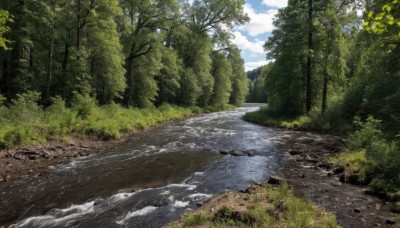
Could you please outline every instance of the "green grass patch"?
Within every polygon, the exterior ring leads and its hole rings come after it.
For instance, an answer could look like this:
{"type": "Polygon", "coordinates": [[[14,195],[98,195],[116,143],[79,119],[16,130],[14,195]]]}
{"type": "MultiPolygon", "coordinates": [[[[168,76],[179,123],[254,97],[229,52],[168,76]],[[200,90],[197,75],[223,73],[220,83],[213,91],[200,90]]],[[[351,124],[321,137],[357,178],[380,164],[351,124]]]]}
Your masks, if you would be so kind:
{"type": "Polygon", "coordinates": [[[234,106],[212,107],[205,109],[197,107],[180,107],[166,104],[156,107],[143,109],[133,108],[125,108],[118,104],[114,103],[102,106],[98,106],[95,100],[90,97],[77,95],[73,100],[71,105],[67,106],[61,98],[54,98],[51,106],[44,109],[38,105],[39,93],[31,92],[21,95],[8,106],[3,105],[0,101],[0,147],[10,147],[20,145],[22,146],[40,144],[44,143],[49,140],[66,140],[70,137],[94,137],[105,140],[117,139],[126,133],[155,126],[163,122],[181,119],[192,115],[201,113],[234,108],[234,106]]]}
{"type": "Polygon", "coordinates": [[[180,220],[169,225],[169,227],[291,227],[295,228],[300,227],[319,227],[323,228],[332,227],[339,227],[334,215],[323,210],[310,201],[295,196],[286,183],[278,187],[254,187],[251,193],[227,193],[220,197],[210,201],[197,211],[182,216],[180,220]],[[211,214],[205,212],[211,209],[211,214]]]}
{"type": "Polygon", "coordinates": [[[275,127],[298,130],[308,130],[325,132],[346,133],[350,131],[352,126],[347,122],[335,117],[330,113],[326,113],[322,114],[317,111],[313,111],[306,115],[292,117],[288,116],[281,115],[277,115],[273,113],[266,107],[262,107],[259,111],[247,113],[242,117],[244,120],[266,126],[275,127]]]}

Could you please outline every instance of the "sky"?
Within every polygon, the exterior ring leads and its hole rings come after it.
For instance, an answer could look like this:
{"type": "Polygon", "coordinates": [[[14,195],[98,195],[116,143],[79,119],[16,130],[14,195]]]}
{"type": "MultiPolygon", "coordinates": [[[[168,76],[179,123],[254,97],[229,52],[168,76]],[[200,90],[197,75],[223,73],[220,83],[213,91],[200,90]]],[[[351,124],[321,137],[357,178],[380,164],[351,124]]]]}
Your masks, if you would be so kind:
{"type": "Polygon", "coordinates": [[[247,0],[244,9],[250,18],[250,22],[242,26],[238,27],[234,33],[235,37],[232,41],[235,44],[242,50],[242,57],[245,61],[245,65],[246,71],[248,71],[267,64],[266,55],[263,46],[265,42],[271,34],[273,28],[273,20],[279,9],[287,5],[287,0],[247,0]]]}

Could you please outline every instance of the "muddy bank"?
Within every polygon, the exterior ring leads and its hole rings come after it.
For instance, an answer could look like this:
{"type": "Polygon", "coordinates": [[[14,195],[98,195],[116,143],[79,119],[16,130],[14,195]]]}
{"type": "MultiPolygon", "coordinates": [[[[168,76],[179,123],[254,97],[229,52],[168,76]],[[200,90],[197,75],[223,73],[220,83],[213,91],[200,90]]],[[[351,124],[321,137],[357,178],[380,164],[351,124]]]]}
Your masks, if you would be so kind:
{"type": "Polygon", "coordinates": [[[339,170],[327,161],[328,156],[332,156],[344,149],[345,144],[340,137],[327,135],[318,135],[310,133],[288,132],[284,138],[280,139],[275,142],[279,149],[286,153],[289,161],[286,167],[283,171],[283,175],[298,196],[306,197],[327,209],[335,214],[340,224],[344,227],[400,227],[398,215],[391,213],[391,208],[390,203],[377,197],[369,195],[369,188],[361,183],[353,183],[353,185],[343,182],[349,179],[343,178],[343,170],[339,170]]]}

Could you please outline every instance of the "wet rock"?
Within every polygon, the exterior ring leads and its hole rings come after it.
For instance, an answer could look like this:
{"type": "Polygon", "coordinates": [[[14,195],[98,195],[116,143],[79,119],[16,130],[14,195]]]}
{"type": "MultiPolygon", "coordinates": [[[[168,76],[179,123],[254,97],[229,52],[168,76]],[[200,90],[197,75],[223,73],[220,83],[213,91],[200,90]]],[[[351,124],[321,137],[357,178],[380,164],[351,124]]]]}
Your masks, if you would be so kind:
{"type": "Polygon", "coordinates": [[[333,176],[335,174],[332,172],[328,172],[327,175],[329,177],[333,176]]]}
{"type": "Polygon", "coordinates": [[[398,193],[387,193],[387,200],[393,202],[395,202],[400,201],[400,194],[398,193]]]}
{"type": "Polygon", "coordinates": [[[209,151],[212,153],[219,153],[220,151],[216,149],[210,149],[209,151]]]}
{"type": "Polygon", "coordinates": [[[360,178],[358,174],[352,173],[342,173],[339,178],[340,181],[346,183],[355,184],[355,185],[360,184],[364,184],[366,183],[362,180],[360,180],[360,178]]]}
{"type": "Polygon", "coordinates": [[[273,184],[273,185],[282,183],[284,179],[282,177],[276,176],[270,176],[269,180],[268,181],[269,184],[273,184]]]}
{"type": "Polygon", "coordinates": [[[295,156],[295,155],[299,155],[303,154],[303,152],[299,150],[290,150],[289,153],[290,155],[295,156]]]}
{"type": "Polygon", "coordinates": [[[78,156],[87,156],[87,154],[85,152],[81,151],[77,153],[80,155],[78,156]]]}
{"type": "Polygon", "coordinates": [[[88,148],[86,149],[91,148],[91,146],[86,144],[81,144],[80,147],[83,148],[88,148]]]}
{"type": "Polygon", "coordinates": [[[387,219],[385,223],[389,225],[393,225],[397,223],[392,219],[387,219]]]}
{"type": "Polygon", "coordinates": [[[220,152],[219,150],[220,154],[227,155],[229,154],[229,151],[225,150],[220,150],[220,152]]]}
{"type": "Polygon", "coordinates": [[[317,164],[319,161],[315,159],[306,159],[305,161],[309,163],[317,164]]]}
{"type": "Polygon", "coordinates": [[[361,210],[357,208],[356,208],[352,210],[356,213],[361,213],[361,210]]]}
{"type": "Polygon", "coordinates": [[[233,150],[235,151],[230,152],[231,155],[236,157],[241,156],[247,156],[249,155],[245,153],[245,152],[237,150],[233,150]]]}
{"type": "Polygon", "coordinates": [[[339,174],[344,172],[345,169],[342,167],[337,167],[333,169],[333,171],[335,174],[339,174]]]}
{"type": "Polygon", "coordinates": [[[34,171],[32,169],[27,172],[30,174],[32,174],[34,171]]]}
{"type": "Polygon", "coordinates": [[[103,199],[96,199],[93,205],[95,206],[106,203],[107,201],[103,199]]]}
{"type": "Polygon", "coordinates": [[[332,168],[332,164],[330,163],[323,163],[319,164],[320,169],[321,168],[328,169],[328,170],[332,168]]]}
{"type": "Polygon", "coordinates": [[[305,178],[305,176],[306,175],[302,174],[297,175],[300,177],[298,178],[305,178]]]}
{"type": "Polygon", "coordinates": [[[27,157],[31,160],[36,160],[37,158],[37,156],[35,155],[30,155],[27,157]]]}
{"type": "Polygon", "coordinates": [[[329,183],[333,186],[338,187],[336,186],[340,186],[343,185],[339,182],[336,181],[329,183]]]}
{"type": "Polygon", "coordinates": [[[374,195],[374,192],[369,189],[363,191],[365,195],[374,195]]]}

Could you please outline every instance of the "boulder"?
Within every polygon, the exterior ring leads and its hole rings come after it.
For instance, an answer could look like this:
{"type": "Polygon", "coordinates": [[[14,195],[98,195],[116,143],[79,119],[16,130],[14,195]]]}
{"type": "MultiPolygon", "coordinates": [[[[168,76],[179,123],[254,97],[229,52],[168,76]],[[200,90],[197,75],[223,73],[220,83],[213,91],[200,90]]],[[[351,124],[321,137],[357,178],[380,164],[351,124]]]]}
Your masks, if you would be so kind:
{"type": "Polygon", "coordinates": [[[270,176],[269,180],[268,181],[269,184],[273,184],[273,185],[282,183],[284,180],[282,177],[276,176],[270,176]]]}
{"type": "Polygon", "coordinates": [[[231,155],[236,157],[241,156],[247,156],[249,155],[245,153],[245,152],[237,150],[233,150],[235,151],[230,152],[231,155]]]}
{"type": "Polygon", "coordinates": [[[224,155],[228,155],[229,153],[229,151],[225,150],[220,150],[219,152],[224,155]]]}

